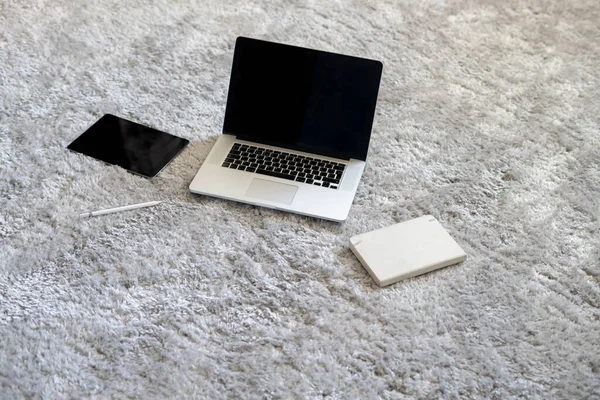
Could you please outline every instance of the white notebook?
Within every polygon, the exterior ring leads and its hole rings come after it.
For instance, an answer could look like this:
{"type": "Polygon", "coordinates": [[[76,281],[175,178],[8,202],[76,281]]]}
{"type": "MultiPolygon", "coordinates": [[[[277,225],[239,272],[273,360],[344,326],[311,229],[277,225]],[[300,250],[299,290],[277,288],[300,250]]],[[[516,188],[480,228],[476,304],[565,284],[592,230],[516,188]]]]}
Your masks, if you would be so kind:
{"type": "Polygon", "coordinates": [[[355,236],[350,239],[350,247],[359,260],[379,286],[385,286],[412,277],[454,264],[466,260],[466,254],[438,221],[432,215],[428,215],[355,236]]]}

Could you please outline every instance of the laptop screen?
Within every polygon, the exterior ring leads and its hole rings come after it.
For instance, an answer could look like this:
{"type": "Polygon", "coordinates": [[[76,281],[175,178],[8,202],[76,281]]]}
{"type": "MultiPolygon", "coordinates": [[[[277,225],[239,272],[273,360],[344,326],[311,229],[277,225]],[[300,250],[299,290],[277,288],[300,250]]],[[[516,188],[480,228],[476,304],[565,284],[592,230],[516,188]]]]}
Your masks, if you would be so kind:
{"type": "Polygon", "coordinates": [[[241,139],[334,157],[366,160],[382,70],[382,62],[309,49],[240,37],[236,42],[224,123],[224,133],[234,135],[241,139]]]}

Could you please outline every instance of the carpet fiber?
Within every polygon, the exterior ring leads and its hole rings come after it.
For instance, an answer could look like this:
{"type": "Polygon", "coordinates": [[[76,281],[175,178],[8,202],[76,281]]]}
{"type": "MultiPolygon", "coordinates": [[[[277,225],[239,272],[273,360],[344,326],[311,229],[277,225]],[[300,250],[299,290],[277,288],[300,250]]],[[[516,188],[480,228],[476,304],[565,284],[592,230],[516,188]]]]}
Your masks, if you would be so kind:
{"type": "Polygon", "coordinates": [[[0,1],[0,398],[164,397],[231,398],[600,398],[600,4],[597,0],[561,1],[424,0],[328,2],[300,0],[286,2],[252,1],[20,1],[0,1]],[[188,186],[221,131],[234,42],[238,34],[382,60],[385,66],[367,166],[347,222],[338,224],[188,193],[188,186]],[[379,289],[347,247],[350,236],[426,214],[434,214],[469,255],[465,263],[379,289]],[[66,150],[68,144],[104,113],[113,113],[189,139],[192,144],[155,178],[145,179],[66,150]],[[156,207],[87,219],[78,219],[78,213],[152,200],[166,200],[156,207]]]}

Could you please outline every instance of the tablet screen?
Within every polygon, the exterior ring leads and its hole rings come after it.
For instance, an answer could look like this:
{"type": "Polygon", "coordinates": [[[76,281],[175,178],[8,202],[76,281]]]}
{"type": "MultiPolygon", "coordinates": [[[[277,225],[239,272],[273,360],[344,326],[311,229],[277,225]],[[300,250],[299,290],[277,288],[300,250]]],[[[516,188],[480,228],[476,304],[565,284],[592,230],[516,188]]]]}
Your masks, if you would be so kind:
{"type": "Polygon", "coordinates": [[[153,177],[169,163],[189,142],[188,140],[133,122],[111,115],[107,113],[66,148],[92,157],[107,163],[120,166],[132,172],[148,177],[153,177]]]}

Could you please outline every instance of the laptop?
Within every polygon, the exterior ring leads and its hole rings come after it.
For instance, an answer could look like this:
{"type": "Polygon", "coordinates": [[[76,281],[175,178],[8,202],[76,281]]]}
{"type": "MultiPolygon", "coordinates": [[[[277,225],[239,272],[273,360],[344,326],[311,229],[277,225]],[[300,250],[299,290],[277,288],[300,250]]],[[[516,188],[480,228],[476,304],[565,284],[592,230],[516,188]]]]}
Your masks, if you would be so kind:
{"type": "Polygon", "coordinates": [[[347,218],[365,165],[374,117],[382,70],[382,62],[373,60],[243,37],[236,40],[224,121],[223,131],[189,186],[191,192],[295,213],[340,222],[347,218]]]}

